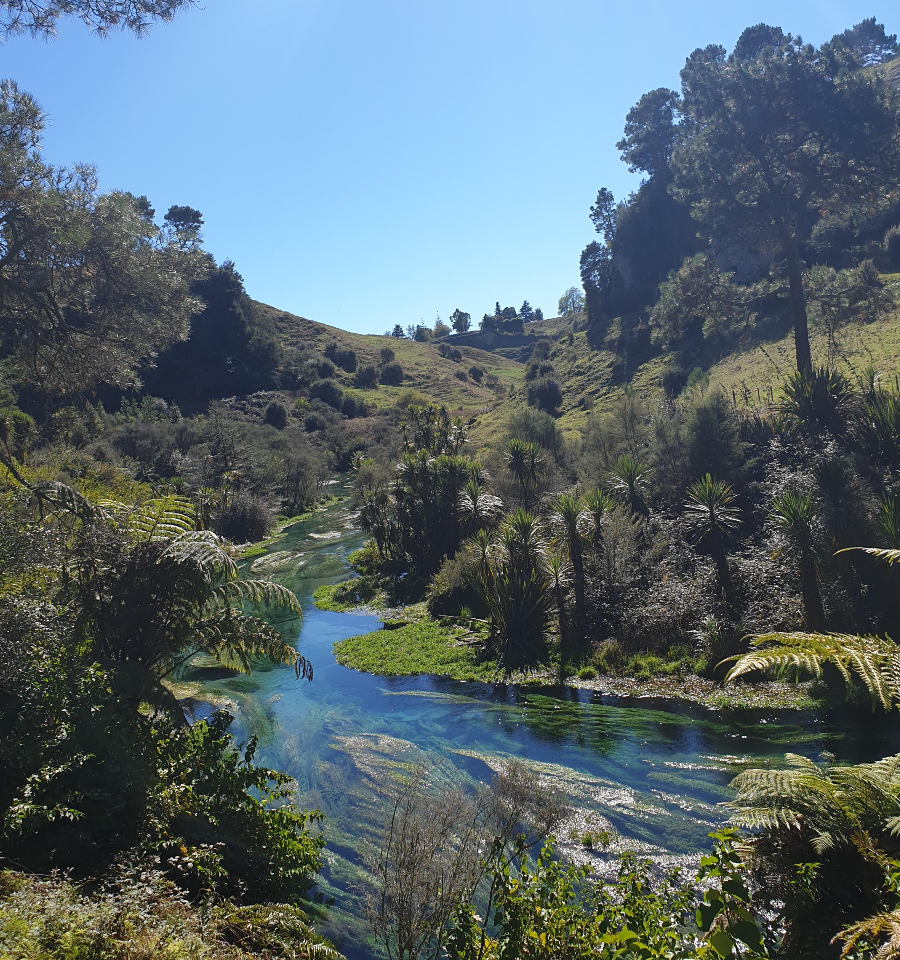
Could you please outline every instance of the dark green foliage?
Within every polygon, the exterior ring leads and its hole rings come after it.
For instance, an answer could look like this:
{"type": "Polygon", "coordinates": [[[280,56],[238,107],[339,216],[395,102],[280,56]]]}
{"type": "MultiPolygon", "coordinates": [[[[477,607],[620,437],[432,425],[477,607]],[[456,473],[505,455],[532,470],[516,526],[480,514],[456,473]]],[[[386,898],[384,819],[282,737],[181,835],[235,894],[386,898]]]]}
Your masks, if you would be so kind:
{"type": "Polygon", "coordinates": [[[326,357],[346,372],[353,373],[357,370],[357,359],[356,352],[351,348],[343,348],[333,341],[325,347],[324,353],[326,357]]]}
{"type": "Polygon", "coordinates": [[[219,514],[215,522],[216,529],[223,536],[237,543],[253,542],[265,539],[271,530],[273,519],[271,510],[264,502],[247,491],[241,489],[232,498],[228,504],[219,514]]]}
{"type": "Polygon", "coordinates": [[[380,350],[380,360],[381,364],[386,364],[392,362],[395,358],[395,353],[393,349],[389,347],[382,347],[380,350]]]}
{"type": "Polygon", "coordinates": [[[565,444],[562,432],[555,418],[542,410],[535,408],[524,408],[511,415],[507,429],[508,435],[528,443],[534,443],[550,454],[555,461],[559,462],[564,455],[565,444]]]}
{"type": "Polygon", "coordinates": [[[450,319],[453,330],[458,334],[467,332],[471,326],[471,315],[462,311],[458,307],[451,315],[450,319]]]}
{"type": "Polygon", "coordinates": [[[288,420],[288,413],[286,407],[281,402],[272,402],[266,408],[263,419],[264,423],[274,427],[279,430],[283,430],[287,426],[288,420]]]}
{"type": "Polygon", "coordinates": [[[333,379],[337,370],[331,361],[326,359],[327,360],[320,360],[316,365],[316,372],[319,378],[324,379],[333,379]]]}
{"type": "Polygon", "coordinates": [[[746,30],[730,58],[720,45],[697,50],[689,57],[682,72],[682,111],[688,119],[672,155],[677,197],[693,205],[693,212],[707,236],[734,248],[767,247],[786,262],[794,325],[798,371],[810,368],[803,247],[818,210],[868,202],[895,179],[898,159],[896,113],[888,86],[859,71],[849,74],[838,58],[824,56],[798,39],[762,25],[746,30]]]}
{"type": "Polygon", "coordinates": [[[349,419],[366,416],[368,412],[365,401],[348,396],[345,396],[341,406],[341,413],[349,419]]]}
{"type": "Polygon", "coordinates": [[[0,18],[0,29],[4,37],[25,33],[48,40],[55,38],[58,20],[64,16],[76,16],[99,35],[105,36],[114,29],[128,30],[139,36],[145,34],[154,20],[170,21],[180,9],[188,5],[188,0],[134,0],[124,3],[119,0],[68,0],[62,3],[39,3],[22,0],[6,0],[0,5],[4,12],[0,18]]]}
{"type": "Polygon", "coordinates": [[[530,384],[526,394],[529,405],[534,406],[551,415],[556,415],[563,399],[563,392],[560,384],[554,377],[546,376],[530,384]]]}
{"type": "Polygon", "coordinates": [[[798,430],[807,435],[815,435],[828,432],[836,436],[844,436],[847,420],[854,399],[851,384],[845,376],[832,368],[817,367],[793,373],[784,385],[784,397],[780,409],[782,416],[798,430]]]}
{"type": "Polygon", "coordinates": [[[328,379],[324,379],[314,382],[309,389],[309,394],[310,398],[320,400],[336,410],[340,410],[343,400],[343,393],[340,387],[334,380],[328,379]]]}
{"type": "Polygon", "coordinates": [[[242,278],[229,260],[218,267],[210,264],[207,276],[191,289],[206,305],[192,320],[188,339],[171,347],[160,356],[155,367],[145,374],[147,386],[154,394],[176,401],[182,407],[204,408],[210,399],[267,389],[277,385],[277,371],[283,357],[271,322],[255,309],[244,289],[242,278]]]}
{"type": "Polygon", "coordinates": [[[721,391],[713,391],[702,398],[692,409],[687,419],[686,436],[688,463],[691,476],[698,479],[707,474],[715,473],[731,485],[739,485],[743,478],[746,461],[744,446],[740,438],[740,422],[734,409],[721,391]]]}
{"type": "Polygon", "coordinates": [[[304,419],[304,427],[307,432],[311,433],[325,430],[327,426],[327,422],[321,414],[313,412],[307,415],[304,419]]]}
{"type": "Polygon", "coordinates": [[[385,385],[398,386],[402,384],[403,378],[403,370],[401,365],[394,361],[392,361],[383,365],[380,376],[380,382],[385,385]]]}
{"type": "Polygon", "coordinates": [[[471,365],[468,371],[468,374],[471,379],[477,383],[480,383],[484,375],[484,372],[483,368],[477,365],[471,365]]]}
{"type": "Polygon", "coordinates": [[[455,362],[461,362],[462,358],[462,354],[460,350],[447,343],[440,343],[437,348],[440,355],[455,362]]]}
{"type": "Polygon", "coordinates": [[[370,364],[366,364],[361,366],[357,369],[354,381],[355,385],[362,389],[373,389],[377,386],[379,377],[378,371],[374,365],[370,364]]]}

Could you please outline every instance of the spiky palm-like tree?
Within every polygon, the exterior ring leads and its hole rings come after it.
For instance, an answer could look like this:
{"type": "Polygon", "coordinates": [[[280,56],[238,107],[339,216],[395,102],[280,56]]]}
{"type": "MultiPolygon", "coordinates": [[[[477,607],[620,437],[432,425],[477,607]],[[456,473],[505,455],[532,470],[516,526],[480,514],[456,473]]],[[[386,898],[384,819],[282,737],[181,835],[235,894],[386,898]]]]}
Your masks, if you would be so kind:
{"type": "Polygon", "coordinates": [[[518,508],[505,521],[493,539],[483,530],[469,542],[475,547],[476,561],[469,575],[471,584],[487,612],[491,643],[495,646],[507,673],[547,661],[548,612],[552,602],[546,571],[549,552],[545,532],[539,520],[523,508],[518,508]]]}
{"type": "Polygon", "coordinates": [[[740,523],[740,510],[735,505],[736,497],[730,485],[707,474],[689,488],[684,510],[685,520],[699,541],[708,548],[715,562],[719,589],[727,606],[731,609],[733,601],[733,591],[727,556],[727,547],[740,523]]]}
{"type": "Polygon", "coordinates": [[[476,476],[470,476],[458,498],[457,506],[460,518],[466,530],[475,531],[493,526],[496,522],[504,505],[500,498],[488,492],[483,480],[476,476]]]}
{"type": "Polygon", "coordinates": [[[561,685],[565,682],[570,646],[570,636],[567,612],[567,598],[568,588],[572,579],[572,567],[568,559],[559,553],[554,552],[549,557],[546,564],[547,579],[552,593],[557,613],[559,637],[559,681],[561,685]]]}
{"type": "Polygon", "coordinates": [[[573,640],[577,644],[583,643],[585,636],[585,588],[584,553],[591,546],[594,522],[591,512],[580,498],[566,492],[555,499],[550,516],[553,546],[566,557],[571,568],[575,603],[575,628],[573,640]]]}
{"type": "Polygon", "coordinates": [[[542,471],[543,459],[540,455],[538,445],[533,442],[526,442],[516,438],[511,438],[508,443],[505,458],[507,466],[519,487],[522,504],[525,510],[529,510],[529,495],[536,486],[542,471]]]}
{"type": "Polygon", "coordinates": [[[584,505],[590,516],[591,528],[591,540],[592,548],[596,551],[602,543],[604,523],[607,514],[614,508],[615,502],[602,489],[598,488],[587,493],[582,497],[584,505]]]}
{"type": "Polygon", "coordinates": [[[792,374],[783,384],[784,396],[778,411],[794,429],[805,434],[812,435],[827,431],[837,436],[843,436],[846,431],[847,420],[855,398],[853,389],[849,380],[839,372],[830,367],[814,368],[800,370],[792,374]]]}
{"type": "Polygon", "coordinates": [[[778,524],[793,548],[798,554],[803,602],[807,626],[812,631],[821,631],[824,627],[824,613],[821,596],[818,567],[813,542],[814,526],[819,516],[818,506],[811,493],[803,494],[797,491],[790,490],[774,500],[773,504],[778,524]]]}
{"type": "Polygon", "coordinates": [[[619,458],[614,470],[610,473],[608,483],[613,492],[618,495],[629,508],[633,514],[645,514],[647,509],[644,497],[649,481],[651,470],[641,462],[626,454],[619,458]]]}

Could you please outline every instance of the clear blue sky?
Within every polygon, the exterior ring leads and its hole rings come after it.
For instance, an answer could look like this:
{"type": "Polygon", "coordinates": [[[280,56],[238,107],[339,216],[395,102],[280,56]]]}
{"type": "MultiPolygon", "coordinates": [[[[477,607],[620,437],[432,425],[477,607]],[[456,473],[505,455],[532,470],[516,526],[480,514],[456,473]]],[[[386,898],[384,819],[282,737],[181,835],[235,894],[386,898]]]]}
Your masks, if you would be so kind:
{"type": "Polygon", "coordinates": [[[685,57],[696,47],[718,42],[730,48],[743,28],[763,20],[817,43],[872,14],[897,33],[900,18],[884,0],[876,7],[837,0],[744,3],[568,0],[201,0],[201,5],[139,40],[122,33],[100,42],[77,21],[67,21],[52,44],[19,37],[0,49],[1,71],[36,96],[51,118],[44,151],[52,162],[88,161],[97,164],[102,186],[148,195],[160,216],[172,203],[189,204],[203,211],[206,246],[218,260],[234,259],[251,296],[309,318],[365,333],[444,317],[458,306],[478,319],[495,304],[519,306],[525,298],[551,316],[563,289],[578,282],[578,253],[594,237],[587,210],[603,184],[621,198],[637,185],[614,150],[628,109],[649,89],[676,85],[685,57]]]}

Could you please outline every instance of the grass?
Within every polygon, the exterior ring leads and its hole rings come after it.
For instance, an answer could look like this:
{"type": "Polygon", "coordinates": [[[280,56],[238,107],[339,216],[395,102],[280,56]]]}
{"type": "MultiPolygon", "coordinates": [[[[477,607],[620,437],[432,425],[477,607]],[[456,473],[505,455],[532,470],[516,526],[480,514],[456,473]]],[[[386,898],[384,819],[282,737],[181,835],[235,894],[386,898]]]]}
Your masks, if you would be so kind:
{"type": "Polygon", "coordinates": [[[461,642],[464,632],[457,628],[443,626],[432,620],[421,620],[395,629],[384,629],[346,639],[335,644],[334,649],[338,663],[349,668],[382,676],[396,676],[425,674],[445,676],[458,680],[472,681],[497,679],[498,667],[495,662],[479,662],[474,647],[461,642]]]}
{"type": "Polygon", "coordinates": [[[468,419],[495,406],[509,391],[510,386],[516,387],[524,378],[524,366],[516,361],[472,347],[461,346],[462,360],[457,362],[441,356],[435,345],[382,336],[358,334],[285,313],[265,304],[257,303],[258,309],[271,317],[278,330],[280,340],[286,345],[321,352],[331,340],[356,351],[358,366],[369,364],[379,365],[381,348],[389,347],[404,370],[403,384],[395,387],[382,385],[368,391],[354,387],[354,375],[338,369],[334,377],[344,391],[378,409],[395,405],[401,396],[411,390],[422,393],[434,402],[445,405],[452,414],[468,419]],[[467,371],[472,364],[482,367],[486,375],[481,384],[470,379],[460,380],[455,375],[458,370],[467,371]],[[489,377],[496,378],[497,387],[493,389],[485,382],[489,377]]]}

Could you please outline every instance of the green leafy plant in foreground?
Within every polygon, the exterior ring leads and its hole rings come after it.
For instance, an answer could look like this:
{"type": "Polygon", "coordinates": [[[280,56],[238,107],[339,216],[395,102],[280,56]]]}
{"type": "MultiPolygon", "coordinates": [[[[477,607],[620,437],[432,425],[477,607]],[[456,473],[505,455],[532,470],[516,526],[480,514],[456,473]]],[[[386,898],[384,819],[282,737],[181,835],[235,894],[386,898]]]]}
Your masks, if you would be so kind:
{"type": "Polygon", "coordinates": [[[628,853],[620,858],[617,879],[612,885],[591,880],[589,867],[576,867],[555,858],[552,844],[545,844],[534,863],[529,863],[522,842],[511,856],[500,858],[490,878],[492,893],[483,919],[471,905],[456,911],[448,944],[448,955],[456,960],[589,960],[596,958],[629,958],[679,960],[722,960],[734,957],[761,958],[770,956],[760,927],[750,911],[750,898],[743,862],[736,851],[733,831],[710,834],[715,843],[713,852],[702,859],[699,874],[685,881],[677,871],[661,878],[655,875],[651,864],[628,853]]]}

